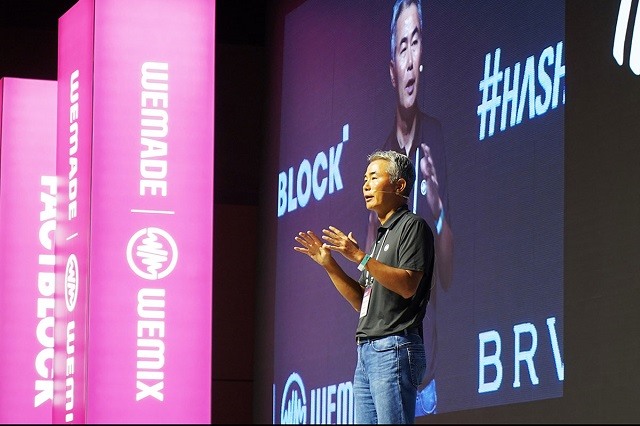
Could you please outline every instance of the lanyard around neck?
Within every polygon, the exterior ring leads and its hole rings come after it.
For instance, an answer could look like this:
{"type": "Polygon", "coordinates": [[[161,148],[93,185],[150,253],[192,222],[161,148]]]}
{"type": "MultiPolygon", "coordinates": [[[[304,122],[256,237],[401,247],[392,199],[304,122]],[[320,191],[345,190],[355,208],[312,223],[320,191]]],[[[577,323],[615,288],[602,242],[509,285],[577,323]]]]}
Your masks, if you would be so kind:
{"type": "MultiPolygon", "coordinates": [[[[380,241],[380,247],[379,247],[377,255],[375,255],[375,259],[378,260],[382,250],[384,246],[384,241],[385,243],[389,230],[388,228],[387,228],[382,238],[382,241],[380,241]]],[[[368,270],[366,270],[365,275],[365,285],[367,285],[368,286],[370,278],[370,274],[368,270]]],[[[377,240],[372,248],[371,253],[373,256],[374,254],[379,241],[377,240]]]]}

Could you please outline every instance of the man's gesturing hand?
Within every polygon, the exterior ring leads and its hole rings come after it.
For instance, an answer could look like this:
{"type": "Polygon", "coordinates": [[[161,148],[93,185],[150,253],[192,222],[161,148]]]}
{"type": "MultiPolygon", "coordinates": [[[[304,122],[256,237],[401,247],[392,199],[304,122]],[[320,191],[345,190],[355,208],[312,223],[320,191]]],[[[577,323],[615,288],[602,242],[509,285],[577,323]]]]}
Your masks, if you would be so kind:
{"type": "Polygon", "coordinates": [[[323,234],[322,238],[326,241],[325,246],[331,250],[341,253],[344,257],[353,262],[359,263],[364,256],[364,253],[360,250],[357,242],[353,236],[352,231],[347,235],[338,229],[330,225],[328,229],[323,229],[323,234]]]}
{"type": "Polygon", "coordinates": [[[329,263],[332,257],[330,250],[326,246],[312,231],[300,232],[294,239],[302,246],[293,248],[298,252],[306,254],[312,259],[320,265],[325,266],[329,263]]]}

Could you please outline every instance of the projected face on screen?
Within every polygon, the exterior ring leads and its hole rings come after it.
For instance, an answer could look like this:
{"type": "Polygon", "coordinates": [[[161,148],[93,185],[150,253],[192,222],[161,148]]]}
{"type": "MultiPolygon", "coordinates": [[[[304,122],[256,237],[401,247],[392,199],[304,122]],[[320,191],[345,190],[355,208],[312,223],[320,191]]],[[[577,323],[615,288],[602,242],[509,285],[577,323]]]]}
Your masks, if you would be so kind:
{"type": "MultiPolygon", "coordinates": [[[[564,376],[563,348],[564,74],[564,5],[545,1],[406,1],[394,10],[394,0],[308,0],[285,16],[279,166],[277,181],[277,245],[274,368],[274,422],[279,423],[347,423],[353,421],[353,376],[356,359],[355,332],[359,316],[335,289],[324,271],[292,250],[296,232],[334,227],[353,234],[362,249],[369,249],[379,222],[366,208],[362,193],[362,172],[366,169],[367,155],[378,149],[392,149],[409,155],[416,168],[416,180],[409,198],[409,209],[428,220],[436,239],[436,277],[423,326],[428,370],[419,387],[415,413],[420,416],[562,396],[564,376]]],[[[351,277],[359,279],[358,265],[335,258],[351,277]]]]}
{"type": "Polygon", "coordinates": [[[392,21],[391,34],[392,55],[390,69],[391,81],[398,94],[398,105],[407,110],[415,108],[418,91],[418,76],[422,53],[420,16],[418,4],[414,3],[402,10],[397,19],[392,21]]]}

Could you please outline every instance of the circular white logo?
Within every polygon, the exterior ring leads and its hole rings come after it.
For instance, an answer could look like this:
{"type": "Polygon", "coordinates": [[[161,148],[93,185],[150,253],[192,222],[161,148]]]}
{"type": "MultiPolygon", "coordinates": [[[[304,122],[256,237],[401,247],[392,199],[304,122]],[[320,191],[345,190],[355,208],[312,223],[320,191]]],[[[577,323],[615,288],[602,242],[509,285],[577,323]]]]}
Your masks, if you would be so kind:
{"type": "Polygon", "coordinates": [[[280,424],[305,424],[307,417],[307,407],[306,394],[303,382],[299,374],[294,372],[289,377],[285,385],[282,396],[281,415],[280,424]]]}
{"type": "Polygon", "coordinates": [[[78,264],[77,257],[72,253],[67,260],[65,275],[64,295],[66,307],[69,312],[72,312],[75,308],[77,300],[78,286],[78,264]]]}
{"type": "Polygon", "coordinates": [[[129,266],[134,273],[140,277],[147,280],[156,280],[164,278],[172,272],[176,265],[178,258],[178,249],[175,241],[170,234],[162,229],[155,227],[148,227],[137,231],[130,239],[127,246],[127,259],[129,266]]]}
{"type": "Polygon", "coordinates": [[[421,182],[420,188],[422,196],[427,194],[427,182],[424,178],[421,182]]]}

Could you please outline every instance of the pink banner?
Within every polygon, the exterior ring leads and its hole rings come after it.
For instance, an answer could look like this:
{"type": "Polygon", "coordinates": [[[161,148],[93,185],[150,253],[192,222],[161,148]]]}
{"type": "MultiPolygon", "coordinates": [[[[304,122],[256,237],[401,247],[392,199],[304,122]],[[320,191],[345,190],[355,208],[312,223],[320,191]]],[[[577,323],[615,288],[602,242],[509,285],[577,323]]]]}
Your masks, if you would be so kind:
{"type": "Polygon", "coordinates": [[[93,1],[80,1],[59,20],[58,51],[58,104],[57,153],[58,198],[56,244],[55,342],[53,423],[84,423],[86,419],[86,396],[88,324],[89,265],[91,216],[91,182],[93,113],[93,20],[89,19],[93,14],[93,1]]]}
{"type": "Polygon", "coordinates": [[[0,82],[0,340],[0,423],[51,423],[52,419],[54,334],[54,243],[56,227],[56,81],[3,78],[0,82]]]}
{"type": "Polygon", "coordinates": [[[211,353],[212,311],[214,36],[215,4],[213,0],[81,0],[59,20],[59,121],[58,176],[68,184],[61,188],[59,218],[67,223],[59,227],[56,290],[68,309],[70,300],[76,300],[75,311],[60,312],[66,320],[56,324],[56,356],[66,359],[63,376],[56,376],[55,421],[101,423],[209,423],[211,418],[211,353]]]}

